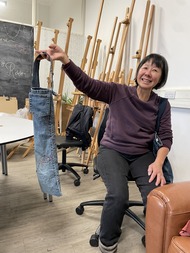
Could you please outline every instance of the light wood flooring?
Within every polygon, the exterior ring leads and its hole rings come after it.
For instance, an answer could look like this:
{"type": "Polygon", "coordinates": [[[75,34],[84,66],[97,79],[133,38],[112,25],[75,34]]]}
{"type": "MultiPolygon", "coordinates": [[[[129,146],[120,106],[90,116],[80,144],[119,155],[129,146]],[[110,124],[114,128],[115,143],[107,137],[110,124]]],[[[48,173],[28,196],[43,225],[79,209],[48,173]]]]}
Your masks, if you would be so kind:
{"type": "MultiPolygon", "coordinates": [[[[79,167],[78,170],[81,174],[81,185],[77,187],[73,185],[73,176],[69,173],[64,173],[60,172],[60,177],[63,195],[60,197],[54,197],[52,203],[44,200],[38,184],[35,168],[35,162],[33,150],[26,157],[22,158],[23,151],[21,147],[8,162],[8,168],[9,176],[0,175],[0,253],[45,253],[49,252],[56,253],[94,253],[99,252],[98,248],[91,247],[89,243],[90,236],[94,233],[99,223],[101,211],[101,207],[86,207],[84,213],[80,216],[76,214],[75,209],[81,201],[104,198],[105,193],[105,189],[101,179],[93,180],[92,178],[93,174],[91,166],[89,174],[84,175],[79,167]]],[[[132,220],[128,217],[125,217],[123,222],[122,233],[118,249],[118,253],[141,253],[145,252],[145,248],[141,245],[141,238],[145,232],[132,220]]],[[[139,193],[136,186],[130,182],[130,191],[131,199],[140,199],[139,193]]],[[[68,154],[70,162],[78,159],[75,151],[68,154]]],[[[135,210],[138,215],[142,217],[142,207],[136,207],[135,210]]]]}

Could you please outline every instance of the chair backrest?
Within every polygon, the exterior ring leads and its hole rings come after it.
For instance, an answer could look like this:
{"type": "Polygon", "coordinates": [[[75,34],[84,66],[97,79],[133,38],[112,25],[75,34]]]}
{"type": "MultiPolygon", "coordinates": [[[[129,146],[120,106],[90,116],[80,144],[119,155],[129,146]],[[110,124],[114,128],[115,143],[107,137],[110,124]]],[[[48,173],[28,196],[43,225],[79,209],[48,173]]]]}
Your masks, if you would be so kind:
{"type": "Polygon", "coordinates": [[[89,133],[89,129],[92,127],[93,121],[93,116],[94,112],[92,107],[84,105],[78,104],[77,103],[74,108],[71,116],[68,123],[66,130],[66,139],[75,139],[80,140],[83,142],[83,146],[82,149],[84,150],[88,148],[90,146],[91,142],[91,137],[89,133]]]}
{"type": "Polygon", "coordinates": [[[98,145],[99,146],[100,146],[100,142],[104,134],[106,126],[106,124],[109,112],[109,108],[107,107],[106,106],[105,111],[102,119],[98,133],[97,139],[98,145]]]}

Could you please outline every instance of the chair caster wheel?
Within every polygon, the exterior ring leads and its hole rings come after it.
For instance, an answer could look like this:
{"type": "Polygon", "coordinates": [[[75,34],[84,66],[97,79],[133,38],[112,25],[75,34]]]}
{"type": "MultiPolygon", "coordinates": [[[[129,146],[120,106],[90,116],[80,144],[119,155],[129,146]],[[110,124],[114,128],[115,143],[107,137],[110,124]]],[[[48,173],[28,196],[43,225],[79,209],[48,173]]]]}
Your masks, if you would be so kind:
{"type": "Polygon", "coordinates": [[[80,184],[80,180],[76,179],[74,182],[75,187],[76,186],[79,186],[80,184]]]}
{"type": "Polygon", "coordinates": [[[84,211],[84,207],[83,206],[79,206],[76,208],[76,212],[78,215],[82,215],[84,211]]]}
{"type": "Polygon", "coordinates": [[[99,235],[95,234],[94,233],[91,237],[89,242],[92,247],[98,247],[99,245],[99,235]]]}
{"type": "Polygon", "coordinates": [[[83,173],[86,174],[88,174],[89,170],[90,169],[86,168],[84,170],[83,168],[83,173]]]}

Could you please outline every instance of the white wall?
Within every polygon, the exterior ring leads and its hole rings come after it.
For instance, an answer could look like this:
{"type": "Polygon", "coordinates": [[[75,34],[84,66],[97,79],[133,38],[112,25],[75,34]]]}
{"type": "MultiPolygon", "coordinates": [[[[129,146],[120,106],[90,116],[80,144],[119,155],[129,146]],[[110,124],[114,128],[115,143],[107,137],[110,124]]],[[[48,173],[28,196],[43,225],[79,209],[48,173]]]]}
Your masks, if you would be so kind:
{"type": "Polygon", "coordinates": [[[24,0],[7,0],[7,7],[0,7],[0,19],[14,22],[27,24],[32,25],[33,17],[36,21],[42,21],[44,27],[66,31],[67,29],[65,25],[70,17],[74,19],[74,23],[72,33],[83,34],[84,30],[84,21],[85,1],[83,0],[24,0]],[[34,13],[32,13],[32,4],[36,6],[34,13]]]}
{"type": "MultiPolygon", "coordinates": [[[[0,6],[0,19],[25,24],[32,25],[32,1],[35,1],[33,0],[7,0],[7,4],[6,7],[4,7],[0,6]]],[[[43,21],[44,26],[48,27],[49,25],[49,0],[45,1],[41,0],[36,0],[36,6],[37,4],[36,13],[36,20],[39,21],[37,20],[43,21]]]]}
{"type": "Polygon", "coordinates": [[[190,180],[190,158],[189,154],[190,148],[190,137],[188,131],[189,133],[190,119],[190,109],[178,108],[172,108],[172,125],[174,137],[173,142],[172,148],[169,154],[169,157],[173,168],[175,181],[183,181],[190,180]]]}
{"type": "Polygon", "coordinates": [[[50,8],[49,23],[49,27],[52,28],[56,28],[61,30],[66,31],[65,24],[67,24],[68,18],[70,17],[74,19],[72,30],[72,33],[83,34],[84,32],[84,13],[85,9],[84,0],[68,0],[70,1],[64,0],[53,0],[50,8]]]}

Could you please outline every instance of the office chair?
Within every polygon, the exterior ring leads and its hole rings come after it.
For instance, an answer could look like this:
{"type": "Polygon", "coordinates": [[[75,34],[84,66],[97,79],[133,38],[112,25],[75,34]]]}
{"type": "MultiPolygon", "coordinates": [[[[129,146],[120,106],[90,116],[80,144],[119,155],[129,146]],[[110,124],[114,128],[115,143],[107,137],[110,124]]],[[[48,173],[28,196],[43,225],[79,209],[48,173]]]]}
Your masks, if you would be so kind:
{"type": "Polygon", "coordinates": [[[69,164],[66,160],[67,154],[67,150],[68,148],[72,148],[74,147],[79,148],[83,151],[84,151],[90,146],[91,142],[91,137],[89,133],[89,130],[92,126],[93,108],[89,106],[78,104],[74,106],[74,108],[68,123],[66,130],[66,136],[57,135],[56,138],[56,144],[58,149],[62,149],[62,160],[60,164],[59,162],[59,170],[62,170],[64,173],[66,170],[71,172],[76,178],[74,181],[74,186],[79,186],[81,177],[79,175],[73,168],[75,166],[83,167],[83,172],[84,174],[88,174],[89,170],[88,169],[88,165],[81,163],[77,163],[69,162],[69,164]]]}
{"type": "MultiPolygon", "coordinates": [[[[133,212],[130,208],[134,206],[143,206],[143,205],[142,201],[137,201],[129,200],[128,205],[125,211],[125,215],[129,216],[131,218],[144,230],[145,230],[145,225],[144,221],[133,212]]],[[[90,200],[92,201],[87,201],[80,203],[80,205],[76,208],[76,212],[78,215],[82,215],[84,211],[84,207],[87,206],[103,206],[104,202],[104,200],[90,200]]],[[[106,125],[106,123],[109,111],[109,108],[106,108],[105,111],[102,122],[100,126],[99,132],[98,135],[98,146],[100,143],[100,141],[103,136],[106,125]]],[[[99,231],[100,225],[95,232],[90,238],[89,242],[92,247],[98,247],[99,237],[99,231]]],[[[96,166],[96,162],[95,161],[93,180],[94,180],[101,176],[99,174],[99,173],[96,166]]],[[[134,181],[131,176],[130,174],[128,180],[130,181],[134,181]]]]}

